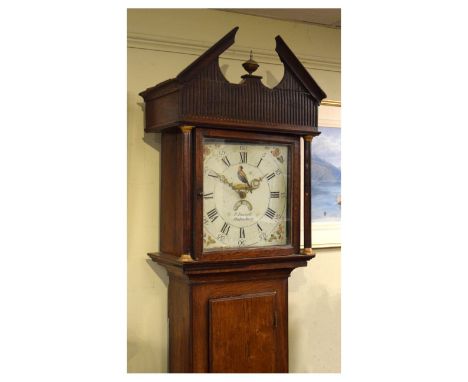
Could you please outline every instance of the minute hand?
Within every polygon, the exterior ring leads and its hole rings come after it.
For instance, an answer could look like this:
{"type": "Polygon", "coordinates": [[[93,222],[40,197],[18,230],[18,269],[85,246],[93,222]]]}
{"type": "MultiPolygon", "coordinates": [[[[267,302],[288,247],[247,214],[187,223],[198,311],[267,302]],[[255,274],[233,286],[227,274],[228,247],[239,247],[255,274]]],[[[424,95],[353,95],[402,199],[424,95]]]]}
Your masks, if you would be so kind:
{"type": "Polygon", "coordinates": [[[254,179],[250,182],[251,184],[250,190],[254,190],[258,188],[259,188],[260,184],[263,179],[267,174],[266,174],[262,176],[254,179]]]}
{"type": "Polygon", "coordinates": [[[229,187],[235,191],[238,191],[238,187],[228,180],[224,175],[216,173],[215,171],[211,171],[216,175],[215,177],[221,181],[223,183],[229,186],[229,187]]]}

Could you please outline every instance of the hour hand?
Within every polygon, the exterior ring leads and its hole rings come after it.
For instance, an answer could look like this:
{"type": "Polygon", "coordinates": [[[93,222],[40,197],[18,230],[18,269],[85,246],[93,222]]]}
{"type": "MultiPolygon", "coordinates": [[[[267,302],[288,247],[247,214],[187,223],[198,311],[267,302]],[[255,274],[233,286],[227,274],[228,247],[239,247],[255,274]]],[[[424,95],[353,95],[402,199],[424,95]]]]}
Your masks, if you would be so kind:
{"type": "Polygon", "coordinates": [[[213,170],[210,170],[208,174],[208,176],[216,178],[222,182],[223,183],[229,185],[233,190],[234,188],[232,182],[229,182],[227,178],[224,175],[220,174],[219,174],[213,170]]]}
{"type": "Polygon", "coordinates": [[[247,190],[251,192],[252,187],[248,185],[243,183],[238,184],[234,184],[234,183],[229,181],[224,175],[216,173],[215,171],[211,170],[210,171],[207,175],[216,178],[222,182],[223,183],[227,185],[238,194],[241,199],[245,199],[247,190]]]}

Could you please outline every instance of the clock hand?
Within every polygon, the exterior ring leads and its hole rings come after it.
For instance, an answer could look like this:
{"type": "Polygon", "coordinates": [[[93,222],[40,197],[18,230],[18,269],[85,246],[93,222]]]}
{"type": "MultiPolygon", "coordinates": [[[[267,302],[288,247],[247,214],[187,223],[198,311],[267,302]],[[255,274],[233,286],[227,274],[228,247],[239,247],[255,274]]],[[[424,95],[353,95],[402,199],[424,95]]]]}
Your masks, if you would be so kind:
{"type": "Polygon", "coordinates": [[[227,179],[225,175],[219,174],[213,170],[209,170],[215,175],[211,175],[219,180],[223,183],[227,185],[238,194],[241,199],[245,199],[247,190],[251,192],[259,187],[260,183],[266,174],[261,177],[254,179],[249,183],[244,173],[241,168],[239,168],[238,175],[241,180],[241,176],[244,175],[244,179],[246,182],[235,184],[227,179]]]}
{"type": "Polygon", "coordinates": [[[259,188],[260,184],[263,179],[267,174],[264,175],[258,178],[253,179],[251,182],[251,186],[250,190],[254,190],[258,188],[259,188]]]}
{"type": "Polygon", "coordinates": [[[243,187],[244,189],[244,185],[240,184],[238,184],[236,185],[229,181],[224,175],[216,173],[214,170],[209,170],[216,175],[213,176],[212,174],[211,176],[216,178],[220,180],[223,183],[229,186],[230,188],[238,193],[243,187]]]}
{"type": "Polygon", "coordinates": [[[228,183],[234,190],[243,192],[245,195],[245,191],[253,192],[252,191],[252,190],[257,189],[260,185],[260,183],[267,174],[265,174],[262,176],[254,179],[250,182],[249,182],[245,173],[242,166],[239,166],[238,173],[237,171],[238,178],[243,182],[239,184],[228,183]]]}

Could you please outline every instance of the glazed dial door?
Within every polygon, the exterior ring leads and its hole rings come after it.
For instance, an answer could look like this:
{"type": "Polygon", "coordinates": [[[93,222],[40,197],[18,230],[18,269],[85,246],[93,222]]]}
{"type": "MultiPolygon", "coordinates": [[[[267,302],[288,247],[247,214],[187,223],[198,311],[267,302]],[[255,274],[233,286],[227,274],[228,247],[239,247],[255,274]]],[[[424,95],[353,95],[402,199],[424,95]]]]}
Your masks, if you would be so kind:
{"type": "Polygon", "coordinates": [[[245,247],[264,247],[285,245],[290,243],[289,232],[289,192],[288,188],[289,164],[289,145],[238,142],[220,139],[205,138],[203,148],[203,250],[237,249],[245,247]]]}

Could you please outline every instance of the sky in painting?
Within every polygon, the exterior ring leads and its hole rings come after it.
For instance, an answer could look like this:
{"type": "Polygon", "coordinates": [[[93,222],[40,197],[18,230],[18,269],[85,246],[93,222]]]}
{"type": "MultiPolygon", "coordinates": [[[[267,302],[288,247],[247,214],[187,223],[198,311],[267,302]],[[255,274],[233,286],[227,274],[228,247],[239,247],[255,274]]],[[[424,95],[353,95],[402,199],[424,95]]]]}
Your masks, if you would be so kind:
{"type": "Polygon", "coordinates": [[[341,129],[337,128],[319,128],[322,134],[312,140],[312,222],[339,222],[341,217],[341,129]]]}

